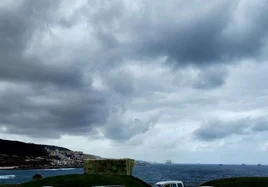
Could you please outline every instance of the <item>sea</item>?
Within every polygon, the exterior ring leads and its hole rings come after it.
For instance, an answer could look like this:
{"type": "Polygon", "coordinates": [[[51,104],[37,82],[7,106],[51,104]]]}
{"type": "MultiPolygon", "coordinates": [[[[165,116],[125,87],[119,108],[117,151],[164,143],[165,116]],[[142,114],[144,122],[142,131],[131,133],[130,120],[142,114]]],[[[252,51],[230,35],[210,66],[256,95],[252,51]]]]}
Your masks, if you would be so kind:
{"type": "MultiPolygon", "coordinates": [[[[236,177],[259,176],[268,176],[268,166],[264,165],[259,166],[257,165],[215,165],[193,164],[152,164],[145,166],[135,166],[133,169],[133,176],[137,177],[150,184],[153,184],[159,181],[168,180],[181,180],[188,187],[197,186],[207,181],[222,178],[236,177]]],[[[54,176],[58,175],[75,174],[83,174],[83,168],[63,168],[61,169],[43,169],[21,170],[0,170],[0,184],[17,184],[25,182],[32,180],[32,176],[35,174],[40,174],[44,177],[54,176]]]]}

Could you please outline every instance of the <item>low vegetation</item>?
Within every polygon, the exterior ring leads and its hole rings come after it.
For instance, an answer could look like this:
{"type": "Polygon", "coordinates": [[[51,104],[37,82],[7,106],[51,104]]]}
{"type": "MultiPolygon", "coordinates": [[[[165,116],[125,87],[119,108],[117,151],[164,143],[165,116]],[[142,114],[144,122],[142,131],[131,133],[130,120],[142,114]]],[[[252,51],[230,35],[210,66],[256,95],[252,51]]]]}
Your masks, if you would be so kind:
{"type": "Polygon", "coordinates": [[[40,174],[36,174],[31,178],[34,180],[38,180],[42,179],[42,176],[40,174]]]}
{"type": "Polygon", "coordinates": [[[206,186],[224,187],[268,187],[268,177],[240,177],[236,178],[232,178],[220,179],[207,182],[201,185],[205,186],[208,185],[206,186]]]}
{"type": "Polygon", "coordinates": [[[35,180],[19,185],[8,185],[10,186],[4,185],[0,185],[0,187],[39,187],[43,186],[64,187],[90,187],[96,185],[123,185],[127,187],[149,187],[151,186],[141,180],[132,176],[124,176],[116,175],[118,176],[108,175],[88,175],[84,174],[80,175],[76,174],[77,175],[67,175],[51,177],[46,178],[39,180],[35,180]]]}
{"type": "MultiPolygon", "coordinates": [[[[84,174],[82,175],[67,175],[51,177],[46,178],[39,180],[35,180],[25,183],[18,185],[9,185],[5,184],[0,186],[1,187],[39,187],[43,186],[64,187],[88,187],[100,185],[123,185],[127,187],[150,187],[150,185],[146,183],[139,179],[132,176],[128,176],[98,175],[92,175],[94,174],[88,175],[84,174]]],[[[203,186],[226,187],[268,187],[268,177],[240,177],[238,178],[232,178],[220,179],[207,182],[201,185],[203,186]]]]}

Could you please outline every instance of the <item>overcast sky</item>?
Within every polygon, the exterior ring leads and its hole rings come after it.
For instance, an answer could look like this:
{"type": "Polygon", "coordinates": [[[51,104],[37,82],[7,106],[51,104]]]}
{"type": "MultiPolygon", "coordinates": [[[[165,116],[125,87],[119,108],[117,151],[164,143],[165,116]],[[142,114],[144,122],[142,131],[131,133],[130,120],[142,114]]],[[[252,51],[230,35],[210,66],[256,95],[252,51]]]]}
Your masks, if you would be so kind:
{"type": "Polygon", "coordinates": [[[126,157],[144,160],[162,162],[168,159],[178,163],[205,163],[268,164],[268,62],[268,0],[220,0],[216,1],[194,0],[167,0],[163,1],[149,0],[101,0],[1,0],[0,5],[0,138],[57,145],[105,157],[121,158],[126,157]]]}

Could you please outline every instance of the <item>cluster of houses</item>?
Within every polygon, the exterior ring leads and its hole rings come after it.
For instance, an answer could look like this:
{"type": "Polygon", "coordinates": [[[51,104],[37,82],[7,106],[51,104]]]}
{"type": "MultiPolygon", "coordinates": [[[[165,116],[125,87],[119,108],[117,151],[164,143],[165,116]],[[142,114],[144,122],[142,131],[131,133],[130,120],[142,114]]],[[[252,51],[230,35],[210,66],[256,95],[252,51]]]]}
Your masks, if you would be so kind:
{"type": "Polygon", "coordinates": [[[88,159],[89,158],[94,159],[98,158],[97,156],[85,154],[81,151],[73,151],[61,150],[57,149],[53,150],[46,148],[46,149],[49,154],[49,156],[51,163],[52,166],[70,166],[79,167],[83,166],[84,159],[88,159]]]}

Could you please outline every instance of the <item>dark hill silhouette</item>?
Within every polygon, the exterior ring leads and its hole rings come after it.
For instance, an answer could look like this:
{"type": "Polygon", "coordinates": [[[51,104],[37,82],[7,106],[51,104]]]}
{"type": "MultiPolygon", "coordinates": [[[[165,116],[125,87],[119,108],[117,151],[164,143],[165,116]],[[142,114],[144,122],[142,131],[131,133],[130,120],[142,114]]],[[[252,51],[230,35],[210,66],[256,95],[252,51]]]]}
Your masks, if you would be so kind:
{"type": "Polygon", "coordinates": [[[70,151],[69,149],[61,147],[50,145],[42,145],[30,143],[26,143],[18,141],[6,140],[0,139],[0,154],[12,155],[25,156],[35,156],[33,157],[42,156],[48,156],[48,152],[45,149],[45,147],[49,148],[51,150],[55,150],[57,149],[66,151],[70,151]]]}
{"type": "Polygon", "coordinates": [[[36,157],[41,156],[48,156],[48,152],[44,149],[45,147],[44,145],[40,145],[31,143],[27,143],[16,141],[6,140],[0,139],[0,154],[12,155],[23,156],[32,156],[36,157]]]}
{"type": "Polygon", "coordinates": [[[50,161],[49,160],[51,157],[50,158],[49,154],[45,148],[47,148],[51,150],[55,150],[56,149],[64,151],[69,151],[71,150],[65,148],[51,145],[42,145],[31,143],[26,143],[18,141],[0,139],[0,166],[13,166],[20,165],[18,166],[29,165],[49,165],[50,161]],[[38,160],[33,160],[37,158],[37,157],[41,157],[44,159],[38,160]]]}

